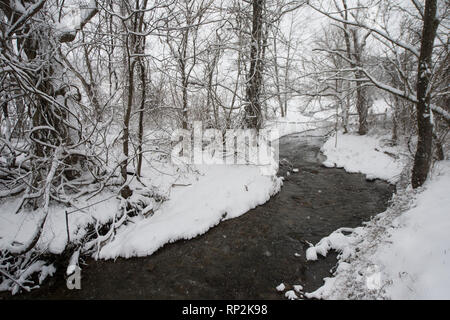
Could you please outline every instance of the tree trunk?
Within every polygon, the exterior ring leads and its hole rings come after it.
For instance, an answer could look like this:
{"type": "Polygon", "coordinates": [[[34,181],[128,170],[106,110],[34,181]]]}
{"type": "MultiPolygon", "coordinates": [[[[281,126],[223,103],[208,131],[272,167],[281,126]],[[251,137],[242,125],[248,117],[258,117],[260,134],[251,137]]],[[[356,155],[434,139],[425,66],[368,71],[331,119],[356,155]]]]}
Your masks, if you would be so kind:
{"type": "MultiPolygon", "coordinates": [[[[358,83],[358,86],[356,90],[356,106],[358,114],[359,120],[359,127],[358,132],[361,136],[367,134],[368,130],[367,115],[368,117],[368,107],[366,89],[360,85],[358,83]]],[[[359,74],[358,73],[358,78],[363,78],[363,76],[359,74]]]]}
{"type": "MultiPolygon", "coordinates": [[[[361,136],[367,134],[368,130],[367,116],[368,114],[367,91],[362,82],[357,82],[356,95],[356,108],[358,113],[359,121],[359,127],[358,132],[361,136]]],[[[358,30],[352,30],[353,39],[354,45],[354,50],[353,54],[356,62],[356,66],[362,67],[362,63],[363,57],[362,57],[365,44],[361,40],[358,33],[358,30]]],[[[357,71],[355,75],[357,79],[362,79],[366,77],[361,71],[357,71]]]]}
{"type": "MultiPolygon", "coordinates": [[[[123,28],[124,33],[123,37],[124,45],[123,60],[124,74],[126,77],[126,83],[123,90],[123,104],[124,108],[122,142],[122,150],[123,154],[120,166],[121,168],[121,175],[124,186],[121,190],[121,196],[126,199],[130,197],[132,192],[127,184],[127,167],[129,159],[129,140],[130,132],[129,127],[133,102],[134,84],[134,74],[135,60],[131,55],[135,49],[136,39],[134,34],[127,34],[125,24],[123,28]]],[[[128,11],[124,2],[121,6],[121,12],[124,16],[128,11]]],[[[134,25],[132,30],[136,30],[136,26],[134,25]]]]}
{"type": "Polygon", "coordinates": [[[432,58],[433,46],[439,21],[436,17],[437,7],[437,0],[427,0],[425,4],[424,23],[422,32],[421,45],[418,67],[417,90],[417,97],[418,103],[416,104],[417,112],[418,140],[417,149],[414,160],[414,164],[412,172],[412,186],[415,188],[422,186],[427,178],[430,169],[432,157],[432,145],[433,125],[431,121],[431,110],[430,108],[431,98],[429,90],[432,64],[432,58]]]}
{"type": "MultiPolygon", "coordinates": [[[[140,57],[138,60],[140,68],[140,73],[142,89],[141,96],[141,103],[139,112],[138,129],[138,145],[137,152],[138,150],[137,161],[137,176],[141,178],[141,173],[143,157],[143,138],[145,109],[145,105],[147,93],[147,81],[144,57],[140,57]]],[[[144,56],[145,50],[146,38],[141,36],[139,39],[138,53],[144,56]]],[[[144,13],[140,13],[139,18],[138,29],[139,33],[143,33],[144,23],[144,13]]],[[[147,8],[147,0],[143,1],[143,9],[147,8]]]]}
{"type": "Polygon", "coordinates": [[[273,40],[273,46],[274,58],[273,56],[274,69],[275,87],[277,92],[276,93],[280,111],[281,115],[281,117],[285,118],[284,108],[284,104],[282,100],[282,95],[280,87],[280,78],[278,65],[277,52],[277,34],[275,34],[273,40]]]}
{"type": "Polygon", "coordinates": [[[395,144],[397,144],[398,140],[398,125],[400,105],[399,98],[396,96],[393,97],[394,101],[394,109],[392,123],[393,121],[392,135],[392,139],[395,144]]]}
{"type": "Polygon", "coordinates": [[[247,103],[245,109],[245,117],[246,127],[259,129],[262,123],[261,106],[260,96],[262,83],[262,40],[262,18],[263,0],[253,0],[253,10],[252,33],[250,56],[250,67],[247,82],[246,97],[247,95],[247,103]]]}
{"type": "Polygon", "coordinates": [[[143,142],[143,128],[144,116],[146,93],[146,78],[145,67],[144,63],[141,58],[139,62],[140,66],[140,72],[142,88],[141,99],[141,104],[139,112],[138,136],[138,154],[137,173],[138,177],[141,177],[141,172],[143,155],[142,154],[143,150],[142,146],[143,142]]]}

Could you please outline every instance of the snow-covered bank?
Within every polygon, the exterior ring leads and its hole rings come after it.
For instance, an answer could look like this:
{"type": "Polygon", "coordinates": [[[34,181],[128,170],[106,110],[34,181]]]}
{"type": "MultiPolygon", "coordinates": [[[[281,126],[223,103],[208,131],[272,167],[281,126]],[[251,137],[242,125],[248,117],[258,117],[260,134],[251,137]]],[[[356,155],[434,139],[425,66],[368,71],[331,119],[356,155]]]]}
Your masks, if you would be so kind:
{"type": "MultiPolygon", "coordinates": [[[[450,208],[450,198],[447,193],[450,188],[450,161],[446,160],[436,164],[429,179],[421,189],[415,191],[409,188],[395,195],[389,208],[361,227],[353,229],[343,228],[337,230],[314,246],[307,250],[307,259],[316,260],[319,255],[325,256],[329,250],[339,251],[338,265],[332,276],[324,279],[324,285],[314,292],[305,294],[308,298],[329,299],[450,299],[450,217],[448,213],[450,208]]],[[[331,138],[323,148],[328,157],[327,161],[334,161],[349,171],[365,173],[394,182],[400,169],[399,164],[373,153],[371,158],[361,154],[371,152],[375,147],[379,148],[377,141],[370,137],[344,136],[339,135],[342,145],[338,150],[334,150],[334,142],[331,138]]]]}
{"type": "MultiPolygon", "coordinates": [[[[166,244],[183,239],[191,239],[206,232],[223,220],[237,217],[266,202],[281,189],[282,179],[274,176],[262,175],[260,167],[249,165],[205,165],[196,167],[202,173],[187,186],[181,186],[173,188],[169,198],[155,213],[151,218],[134,217],[132,223],[119,229],[113,241],[104,246],[99,254],[99,258],[109,259],[119,257],[145,256],[150,255],[166,244]]],[[[307,117],[292,109],[288,117],[269,121],[267,128],[278,129],[280,137],[288,134],[316,129],[321,117],[307,117]]]]}
{"type": "MultiPolygon", "coordinates": [[[[73,199],[71,206],[52,204],[41,235],[35,249],[41,253],[62,254],[67,248],[69,238],[70,244],[84,248],[98,258],[108,258],[140,256],[150,255],[167,243],[183,239],[190,239],[204,233],[225,219],[235,218],[264,203],[280,190],[283,179],[276,177],[277,162],[273,159],[270,167],[252,164],[240,165],[201,165],[175,164],[166,155],[168,151],[160,153],[156,151],[145,156],[140,181],[133,177],[130,184],[133,194],[127,201],[118,197],[117,188],[112,186],[97,194],[96,187],[90,186],[82,196],[73,199]],[[127,203],[140,207],[135,216],[122,215],[127,203]],[[111,230],[105,236],[100,232],[104,226],[111,230]],[[111,223],[118,226],[116,230],[110,227],[111,223]],[[92,240],[85,244],[87,238],[92,240]]],[[[20,198],[12,197],[0,201],[0,249],[6,249],[13,244],[26,243],[34,232],[38,221],[41,216],[41,210],[28,207],[19,213],[15,214],[20,198]]],[[[41,273],[48,269],[41,260],[38,269],[34,263],[23,274],[21,282],[25,284],[34,273],[41,273]]],[[[8,290],[16,293],[21,285],[16,284],[10,279],[0,277],[0,291],[8,290]]],[[[119,162],[120,152],[112,159],[113,164],[119,162]]]]}
{"type": "Polygon", "coordinates": [[[164,245],[182,239],[190,239],[206,232],[223,220],[238,217],[251,209],[268,201],[272,195],[276,194],[281,189],[281,179],[271,176],[263,176],[257,166],[234,165],[230,166],[220,165],[200,167],[202,174],[192,185],[173,188],[169,201],[168,199],[151,218],[143,219],[138,217],[130,224],[118,230],[115,239],[104,247],[100,253],[100,258],[112,258],[150,255],[164,245]]]}
{"type": "MultiPolygon", "coordinates": [[[[50,207],[49,214],[43,228],[37,247],[40,251],[48,253],[59,254],[63,252],[67,244],[67,230],[69,230],[69,235],[71,242],[76,242],[83,238],[86,234],[86,225],[98,223],[100,225],[107,223],[119,209],[119,202],[114,194],[110,192],[104,192],[87,201],[88,196],[83,197],[76,202],[76,207],[67,208],[61,205],[54,205],[50,207]],[[92,207],[68,214],[68,228],[66,225],[66,216],[65,211],[70,212],[97,202],[100,202],[92,207]]],[[[34,232],[41,214],[41,210],[32,210],[28,209],[18,215],[14,213],[20,199],[12,198],[4,201],[0,206],[0,249],[6,248],[12,243],[26,243],[34,232]]]]}
{"type": "Polygon", "coordinates": [[[329,138],[323,146],[321,150],[327,158],[323,165],[330,167],[335,167],[344,168],[347,172],[354,173],[364,173],[369,180],[378,178],[393,183],[397,182],[405,165],[406,150],[399,146],[389,146],[387,136],[362,136],[355,134],[346,134],[338,133],[336,140],[336,135],[329,138]]]}
{"type": "MultiPolygon", "coordinates": [[[[204,165],[197,168],[202,174],[190,185],[177,187],[172,189],[169,200],[163,204],[151,218],[146,219],[135,217],[132,223],[119,229],[114,240],[103,247],[99,254],[100,258],[106,259],[120,257],[144,256],[150,255],[164,245],[182,239],[191,239],[206,232],[223,220],[237,217],[266,202],[281,189],[282,179],[274,176],[262,175],[260,167],[249,165],[204,165]]],[[[294,110],[289,113],[289,117],[268,122],[267,128],[277,128],[280,137],[289,134],[317,128],[320,118],[313,118],[304,116],[294,110]]]]}
{"type": "MultiPolygon", "coordinates": [[[[236,217],[265,202],[281,189],[282,179],[275,177],[276,169],[269,174],[259,165],[176,165],[168,159],[158,159],[158,152],[146,157],[142,170],[141,182],[133,179],[130,185],[134,192],[130,201],[141,205],[147,211],[134,217],[127,218],[128,222],[118,229],[116,234],[103,248],[99,256],[104,258],[140,256],[151,254],[165,244],[181,239],[189,239],[204,233],[222,220],[236,217]]],[[[93,185],[92,192],[88,189],[84,195],[72,201],[73,205],[69,207],[54,203],[51,207],[36,248],[43,253],[61,254],[67,247],[69,238],[72,244],[79,245],[88,233],[96,230],[120,217],[122,202],[114,188],[108,188],[92,197],[96,189],[93,185]]],[[[0,249],[6,249],[12,244],[26,243],[34,232],[41,214],[41,209],[26,208],[18,214],[14,214],[21,198],[11,197],[0,202],[0,249]]]]}
{"type": "Polygon", "coordinates": [[[445,161],[437,164],[432,178],[425,186],[425,190],[417,195],[412,208],[407,211],[394,221],[393,226],[389,231],[387,237],[391,244],[380,247],[374,255],[374,262],[384,266],[383,274],[386,279],[391,279],[392,283],[386,287],[387,296],[396,299],[450,299],[450,238],[449,234],[450,226],[450,199],[449,195],[450,185],[450,161],[445,161]]]}

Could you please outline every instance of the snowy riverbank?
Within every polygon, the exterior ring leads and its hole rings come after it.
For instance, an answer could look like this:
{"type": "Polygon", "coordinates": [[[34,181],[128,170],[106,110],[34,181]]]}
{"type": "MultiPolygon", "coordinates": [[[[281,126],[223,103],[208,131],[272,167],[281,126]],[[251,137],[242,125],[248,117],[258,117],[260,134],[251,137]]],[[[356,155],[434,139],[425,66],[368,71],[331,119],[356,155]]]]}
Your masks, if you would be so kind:
{"type": "Polygon", "coordinates": [[[338,133],[327,140],[321,149],[322,153],[327,157],[323,164],[327,167],[337,167],[345,169],[348,173],[360,173],[365,174],[368,180],[377,179],[382,179],[394,184],[399,180],[402,171],[405,166],[407,155],[407,151],[404,147],[398,146],[392,146],[389,141],[389,136],[384,135],[376,136],[362,136],[355,134],[346,134],[338,133]]]}
{"type": "MultiPolygon", "coordinates": [[[[282,178],[276,177],[277,163],[273,162],[273,169],[270,174],[263,172],[259,165],[183,165],[172,163],[166,155],[171,153],[170,145],[163,147],[155,146],[152,141],[168,139],[163,133],[150,131],[147,135],[148,141],[145,147],[152,152],[146,152],[142,169],[142,177],[138,180],[132,177],[130,185],[134,195],[128,201],[139,208],[140,214],[123,219],[123,208],[129,205],[118,197],[116,188],[112,185],[98,192],[98,186],[88,186],[83,194],[74,196],[69,207],[52,203],[36,248],[40,253],[61,254],[71,247],[82,247],[82,251],[88,250],[96,258],[110,259],[120,257],[144,256],[150,255],[166,244],[180,240],[193,238],[204,233],[224,220],[237,217],[266,202],[281,189],[282,178]],[[111,229],[105,234],[101,230],[105,228],[111,229]],[[87,243],[85,239],[93,239],[87,243]]],[[[42,214],[41,209],[26,208],[19,214],[15,213],[21,197],[10,197],[0,202],[0,249],[6,249],[10,246],[27,243],[35,231],[42,214]]],[[[5,277],[0,289],[15,292],[28,287],[28,280],[35,274],[40,275],[43,281],[46,276],[54,273],[55,267],[51,262],[38,259],[25,268],[28,272],[8,270],[21,280],[17,283],[5,277]]],[[[269,121],[268,128],[277,128],[281,136],[310,129],[317,125],[317,119],[302,116],[299,112],[292,110],[290,117],[269,121]]],[[[111,132],[106,138],[110,152],[104,160],[109,163],[108,170],[114,171],[121,158],[121,153],[115,142],[119,138],[111,132]]],[[[134,171],[130,163],[129,172],[134,171]]]]}
{"type": "Polygon", "coordinates": [[[151,218],[145,219],[138,217],[134,219],[132,223],[118,230],[116,237],[101,250],[99,258],[115,258],[119,256],[127,258],[134,256],[143,256],[150,255],[165,244],[174,242],[181,239],[191,239],[206,232],[223,220],[237,217],[262,204],[269,200],[271,196],[279,192],[282,182],[280,178],[262,175],[257,166],[233,166],[217,165],[200,168],[201,173],[191,185],[179,187],[173,189],[169,200],[160,207],[151,218]]]}
{"type": "MultiPolygon", "coordinates": [[[[332,277],[326,278],[323,286],[314,292],[305,295],[310,298],[329,299],[450,299],[450,241],[448,235],[450,224],[448,191],[450,187],[450,161],[446,160],[436,164],[429,179],[423,187],[417,190],[410,189],[402,190],[393,198],[391,207],[363,226],[355,229],[339,229],[323,239],[313,247],[308,249],[307,254],[309,260],[316,260],[319,254],[325,256],[329,250],[339,251],[339,260],[337,268],[332,277]]],[[[392,182],[397,181],[402,165],[399,160],[383,154],[379,147],[381,138],[338,135],[338,147],[334,147],[334,136],[326,142],[322,149],[327,158],[326,165],[335,164],[351,172],[359,172],[367,174],[371,178],[382,178],[392,182]]],[[[389,152],[398,155],[399,153],[389,149],[389,152]]]]}

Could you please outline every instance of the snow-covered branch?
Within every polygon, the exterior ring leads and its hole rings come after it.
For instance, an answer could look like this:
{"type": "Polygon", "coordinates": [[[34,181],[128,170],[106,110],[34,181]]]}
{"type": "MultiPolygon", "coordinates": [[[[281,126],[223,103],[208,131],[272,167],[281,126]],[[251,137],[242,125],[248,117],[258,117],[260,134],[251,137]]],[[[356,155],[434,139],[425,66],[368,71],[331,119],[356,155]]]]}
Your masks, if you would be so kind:
{"type": "Polygon", "coordinates": [[[411,52],[417,57],[419,57],[420,53],[418,49],[404,42],[399,40],[392,37],[386,32],[363,23],[356,21],[352,21],[339,18],[313,5],[308,0],[308,5],[315,10],[320,13],[328,17],[333,20],[344,24],[362,28],[370,31],[374,33],[379,35],[390,42],[411,52]]]}
{"type": "MultiPolygon", "coordinates": [[[[48,0],[40,0],[28,6],[24,12],[22,12],[21,16],[10,26],[6,33],[6,38],[10,37],[20,28],[32,17],[40,11],[46,2],[48,0]]],[[[14,15],[21,13],[19,11],[13,10],[13,8],[17,8],[17,6],[12,6],[12,8],[6,0],[2,0],[3,7],[8,8],[12,11],[14,11],[10,13],[14,15]]]]}
{"type": "Polygon", "coordinates": [[[408,94],[408,93],[391,86],[381,82],[376,79],[365,69],[363,68],[355,68],[358,70],[362,72],[368,79],[371,82],[378,88],[388,92],[397,96],[405,99],[415,104],[416,103],[418,102],[416,96],[413,94],[408,94]]]}
{"type": "Polygon", "coordinates": [[[436,113],[443,117],[446,121],[446,122],[450,122],[450,113],[445,110],[444,109],[440,107],[435,105],[431,105],[431,110],[436,113]]]}

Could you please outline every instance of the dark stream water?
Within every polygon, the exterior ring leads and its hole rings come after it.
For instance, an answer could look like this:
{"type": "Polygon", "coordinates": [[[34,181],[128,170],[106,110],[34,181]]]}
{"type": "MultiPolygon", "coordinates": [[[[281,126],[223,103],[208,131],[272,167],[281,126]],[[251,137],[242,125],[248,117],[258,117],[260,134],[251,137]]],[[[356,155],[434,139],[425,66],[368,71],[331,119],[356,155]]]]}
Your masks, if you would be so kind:
{"type": "Polygon", "coordinates": [[[361,174],[350,174],[341,169],[326,168],[321,166],[324,157],[319,153],[323,138],[306,137],[294,134],[280,139],[280,159],[282,163],[279,174],[286,177],[282,191],[265,204],[254,209],[239,218],[225,221],[203,235],[188,241],[181,241],[167,245],[151,256],[143,258],[119,259],[115,261],[96,261],[88,259],[82,269],[81,290],[67,290],[62,268],[40,288],[13,298],[38,299],[286,299],[274,289],[281,282],[285,283],[289,290],[292,285],[301,284],[307,292],[319,287],[336,262],[336,254],[331,254],[325,259],[314,262],[305,262],[305,252],[308,246],[306,241],[314,243],[340,227],[356,227],[374,215],[385,210],[395,188],[379,180],[369,182],[361,174]],[[297,167],[300,171],[286,176],[286,171],[297,167]]]}

